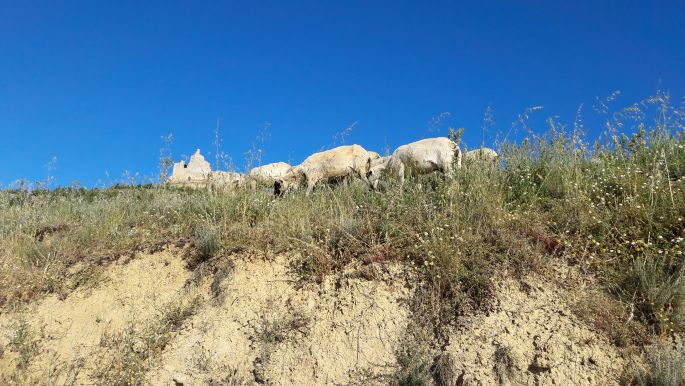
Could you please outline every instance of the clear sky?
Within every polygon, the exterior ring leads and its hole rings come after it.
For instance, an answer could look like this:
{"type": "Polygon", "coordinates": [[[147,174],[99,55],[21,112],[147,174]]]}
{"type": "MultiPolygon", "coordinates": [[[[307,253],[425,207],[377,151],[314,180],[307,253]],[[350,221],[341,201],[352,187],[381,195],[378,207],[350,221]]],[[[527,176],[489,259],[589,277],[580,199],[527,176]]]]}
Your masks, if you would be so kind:
{"type": "MultiPolygon", "coordinates": [[[[172,154],[177,160],[199,148],[213,161],[212,144],[218,116],[223,149],[239,168],[245,166],[245,152],[253,146],[264,149],[263,163],[282,160],[297,163],[313,152],[343,142],[334,135],[357,122],[343,141],[378,151],[425,137],[445,135],[447,126],[466,127],[465,142],[472,147],[492,143],[498,131],[507,132],[516,116],[528,107],[542,105],[544,109],[535,113],[541,119],[555,115],[570,123],[582,102],[588,115],[594,100],[620,90],[619,103],[627,104],[665,89],[680,101],[685,92],[685,1],[421,1],[242,1],[66,1],[0,0],[0,184],[5,187],[17,179],[42,180],[50,173],[61,186],[76,180],[87,186],[121,180],[123,173],[156,176],[162,136],[173,132],[172,154]],[[484,134],[481,129],[485,109],[491,105],[495,124],[484,134]],[[271,134],[266,141],[257,141],[260,131],[271,134]]],[[[588,134],[597,135],[602,127],[596,126],[588,134]]]]}

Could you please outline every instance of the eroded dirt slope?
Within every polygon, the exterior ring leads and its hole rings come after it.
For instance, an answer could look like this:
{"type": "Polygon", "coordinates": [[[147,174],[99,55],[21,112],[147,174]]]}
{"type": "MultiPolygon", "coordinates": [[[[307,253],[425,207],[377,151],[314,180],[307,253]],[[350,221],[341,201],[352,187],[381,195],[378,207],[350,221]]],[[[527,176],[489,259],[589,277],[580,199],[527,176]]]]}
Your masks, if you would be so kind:
{"type": "Polygon", "coordinates": [[[235,262],[234,272],[222,285],[221,298],[203,308],[189,320],[171,346],[163,355],[160,366],[148,376],[152,384],[165,385],[176,383],[197,384],[213,381],[217,383],[229,382],[264,383],[279,385],[292,385],[343,384],[348,383],[361,373],[382,374],[391,370],[395,364],[394,349],[405,331],[410,314],[406,304],[412,295],[406,284],[407,279],[399,266],[374,266],[382,280],[369,280],[354,277],[354,270],[328,277],[319,285],[310,284],[300,287],[297,277],[290,268],[294,259],[281,254],[271,261],[257,258],[235,262]]]}
{"type": "Polygon", "coordinates": [[[159,309],[178,296],[190,274],[184,267],[180,254],[172,251],[140,256],[125,264],[121,263],[110,266],[95,288],[77,290],[61,301],[57,295],[52,295],[17,312],[0,316],[0,341],[5,348],[0,363],[0,376],[19,382],[31,383],[35,382],[60,384],[76,378],[76,384],[91,382],[90,375],[97,357],[106,355],[100,346],[103,336],[120,331],[129,323],[143,323],[156,317],[159,309]],[[27,368],[18,373],[17,367],[22,367],[21,350],[12,349],[10,343],[15,340],[18,326],[24,321],[29,325],[30,340],[35,340],[35,348],[31,353],[27,368]]]}
{"type": "Polygon", "coordinates": [[[618,350],[603,337],[580,321],[574,316],[566,300],[569,296],[568,292],[557,287],[554,283],[534,277],[528,277],[519,282],[506,278],[498,286],[494,309],[489,313],[462,318],[463,326],[452,333],[443,354],[451,368],[449,374],[455,383],[469,385],[521,384],[526,385],[604,385],[617,384],[626,364],[618,350]]]}
{"type": "MultiPolygon", "coordinates": [[[[146,355],[140,363],[141,374],[134,373],[143,384],[162,385],[250,384],[295,385],[392,384],[406,364],[399,363],[397,353],[406,348],[410,328],[418,323],[412,309],[418,274],[399,263],[356,264],[317,283],[302,280],[294,268],[299,256],[282,254],[271,257],[242,255],[222,258],[232,260],[229,272],[212,287],[210,276],[194,286],[199,303],[171,329],[164,329],[165,343],[146,355]]],[[[430,347],[427,365],[434,377],[426,381],[438,385],[555,384],[603,385],[616,383],[626,363],[607,340],[574,317],[568,304],[569,292],[548,279],[531,276],[519,281],[505,278],[499,279],[494,305],[491,311],[463,317],[445,342],[412,342],[430,347]]],[[[153,254],[141,254],[129,262],[112,264],[94,288],[80,288],[62,300],[53,295],[22,309],[0,316],[0,380],[29,384],[107,384],[110,379],[96,378],[104,359],[121,354],[106,344],[108,338],[128,328],[157,324],[166,305],[187,297],[194,273],[188,270],[181,250],[173,249],[153,254]],[[18,326],[23,319],[33,333],[29,359],[25,361],[17,339],[18,326]]]]}

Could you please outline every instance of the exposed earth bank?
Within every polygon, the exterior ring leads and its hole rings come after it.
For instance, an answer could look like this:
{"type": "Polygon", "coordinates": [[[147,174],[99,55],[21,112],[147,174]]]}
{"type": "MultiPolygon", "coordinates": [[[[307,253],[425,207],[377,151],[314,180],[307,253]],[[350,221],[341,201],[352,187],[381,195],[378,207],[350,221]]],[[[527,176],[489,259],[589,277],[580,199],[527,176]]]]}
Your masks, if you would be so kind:
{"type": "Polygon", "coordinates": [[[414,268],[396,262],[352,265],[319,281],[303,280],[298,271],[298,256],[285,253],[269,256],[240,254],[226,258],[222,267],[210,273],[188,269],[182,249],[173,248],[152,254],[138,254],[132,259],[111,264],[94,283],[82,286],[64,298],[54,295],[0,316],[0,379],[5,384],[124,384],[141,380],[142,384],[163,385],[250,384],[299,385],[392,384],[403,378],[436,385],[557,384],[601,385],[617,384],[627,363],[616,347],[597,331],[573,315],[573,269],[560,267],[549,279],[530,274],[522,279],[499,278],[492,306],[488,310],[456,318],[458,322],[440,334],[431,334],[415,311],[420,279],[414,268]]]}

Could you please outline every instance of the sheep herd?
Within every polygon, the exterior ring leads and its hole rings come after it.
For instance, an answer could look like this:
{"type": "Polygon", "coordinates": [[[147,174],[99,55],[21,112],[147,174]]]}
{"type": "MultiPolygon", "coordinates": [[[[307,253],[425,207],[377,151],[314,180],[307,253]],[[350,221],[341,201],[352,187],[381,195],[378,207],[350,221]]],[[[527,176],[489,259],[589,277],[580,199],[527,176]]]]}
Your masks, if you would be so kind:
{"type": "Polygon", "coordinates": [[[253,168],[247,174],[219,171],[211,171],[208,164],[197,150],[187,165],[182,161],[174,165],[174,169],[169,184],[216,187],[239,186],[249,182],[254,190],[258,184],[273,186],[275,195],[279,196],[305,185],[307,196],[321,181],[342,180],[358,178],[365,182],[372,189],[377,189],[380,181],[387,178],[397,179],[402,184],[407,173],[420,174],[440,172],[450,177],[462,164],[462,160],[480,159],[487,161],[494,161],[498,155],[493,149],[485,148],[469,151],[464,154],[456,143],[445,137],[424,139],[400,146],[389,156],[381,157],[378,153],[366,150],[360,145],[346,145],[313,154],[305,159],[300,165],[292,166],[283,162],[272,163],[253,168]]]}

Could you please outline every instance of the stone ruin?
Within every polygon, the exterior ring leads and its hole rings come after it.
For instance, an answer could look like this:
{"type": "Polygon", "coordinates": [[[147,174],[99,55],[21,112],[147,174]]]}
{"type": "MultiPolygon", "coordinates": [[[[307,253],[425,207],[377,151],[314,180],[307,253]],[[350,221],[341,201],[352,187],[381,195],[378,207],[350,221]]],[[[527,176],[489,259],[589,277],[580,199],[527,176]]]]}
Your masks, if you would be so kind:
{"type": "Polygon", "coordinates": [[[205,160],[205,159],[198,148],[195,153],[190,157],[190,161],[186,164],[184,160],[174,163],[172,173],[167,183],[174,185],[191,186],[196,187],[205,186],[209,180],[212,173],[211,167],[209,162],[205,160]]]}
{"type": "Polygon", "coordinates": [[[225,187],[242,185],[247,177],[239,173],[224,171],[212,171],[210,163],[204,157],[198,148],[195,153],[190,157],[190,161],[187,164],[182,160],[173,164],[172,174],[167,181],[170,185],[195,187],[195,188],[216,186],[217,187],[225,187]]]}

